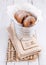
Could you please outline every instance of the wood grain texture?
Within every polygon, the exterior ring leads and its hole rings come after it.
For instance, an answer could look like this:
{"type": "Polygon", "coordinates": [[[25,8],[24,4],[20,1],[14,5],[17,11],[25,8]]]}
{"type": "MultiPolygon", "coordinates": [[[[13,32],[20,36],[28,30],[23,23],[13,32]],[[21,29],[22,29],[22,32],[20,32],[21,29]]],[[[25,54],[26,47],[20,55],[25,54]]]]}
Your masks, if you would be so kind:
{"type": "MultiPolygon", "coordinates": [[[[39,45],[42,47],[42,51],[39,57],[39,65],[46,65],[46,60],[45,62],[46,58],[46,28],[45,30],[46,26],[46,7],[45,9],[46,5],[46,0],[35,0],[34,3],[34,5],[42,11],[42,21],[40,21],[40,25],[38,30],[39,30],[38,38],[39,38],[38,41],[39,41],[39,45]]],[[[37,32],[38,32],[38,31],[37,31],[37,32]]]]}
{"type": "Polygon", "coordinates": [[[15,62],[8,62],[7,65],[15,65],[15,62]]]}

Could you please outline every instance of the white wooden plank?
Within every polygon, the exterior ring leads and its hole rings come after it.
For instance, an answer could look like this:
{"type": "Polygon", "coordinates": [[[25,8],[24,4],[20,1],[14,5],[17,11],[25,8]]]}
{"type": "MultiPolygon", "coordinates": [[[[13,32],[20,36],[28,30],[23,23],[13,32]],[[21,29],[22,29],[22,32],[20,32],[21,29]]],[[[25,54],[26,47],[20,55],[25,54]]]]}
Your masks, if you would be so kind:
{"type": "Polygon", "coordinates": [[[32,4],[33,2],[33,0],[20,0],[22,1],[18,0],[14,0],[14,4],[17,3],[26,3],[27,2],[32,4]]]}
{"type": "Polygon", "coordinates": [[[7,65],[14,65],[14,62],[7,62],[7,65]]]}
{"type": "Polygon", "coordinates": [[[25,62],[15,62],[15,65],[28,65],[28,62],[24,61],[25,62]]]}
{"type": "Polygon", "coordinates": [[[39,57],[39,64],[42,65],[46,65],[46,54],[41,53],[43,54],[39,57]]]}
{"type": "Polygon", "coordinates": [[[33,61],[31,61],[30,60],[29,65],[40,65],[38,63],[38,59],[37,59],[33,61]]]}
{"type": "Polygon", "coordinates": [[[7,29],[4,29],[0,30],[0,61],[3,61],[1,62],[6,61],[6,56],[8,44],[8,36],[6,30],[7,29]]]}
{"type": "Polygon", "coordinates": [[[34,5],[36,5],[36,7],[40,8],[42,10],[42,14],[43,20],[40,25],[39,32],[40,30],[39,34],[39,38],[38,36],[39,40],[38,40],[40,44],[38,44],[42,47],[42,51],[39,57],[39,64],[42,65],[46,65],[46,28],[45,30],[46,26],[46,7],[45,9],[46,5],[46,0],[35,0],[34,5]]]}
{"type": "Polygon", "coordinates": [[[0,65],[6,65],[6,62],[4,61],[0,61],[0,65]]]}
{"type": "Polygon", "coordinates": [[[0,27],[4,26],[3,25],[3,21],[4,13],[3,15],[5,8],[6,10],[6,0],[2,1],[4,0],[0,0],[0,18],[1,16],[0,23],[0,27]]]}
{"type": "Polygon", "coordinates": [[[10,24],[8,23],[10,22],[7,14],[7,6],[12,5],[14,2],[14,0],[0,0],[0,28],[5,27],[10,24]],[[3,22],[4,22],[4,23],[3,24],[3,22]]]}
{"type": "Polygon", "coordinates": [[[14,3],[21,3],[28,2],[28,0],[14,0],[14,3]]]}
{"type": "Polygon", "coordinates": [[[0,23],[0,28],[1,28],[6,26],[7,17],[6,12],[6,0],[0,0],[0,18],[1,16],[0,23]],[[3,22],[4,22],[4,23],[3,24],[3,22]]]}
{"type": "Polygon", "coordinates": [[[9,5],[13,5],[14,4],[14,0],[6,0],[6,4],[9,5]]]}

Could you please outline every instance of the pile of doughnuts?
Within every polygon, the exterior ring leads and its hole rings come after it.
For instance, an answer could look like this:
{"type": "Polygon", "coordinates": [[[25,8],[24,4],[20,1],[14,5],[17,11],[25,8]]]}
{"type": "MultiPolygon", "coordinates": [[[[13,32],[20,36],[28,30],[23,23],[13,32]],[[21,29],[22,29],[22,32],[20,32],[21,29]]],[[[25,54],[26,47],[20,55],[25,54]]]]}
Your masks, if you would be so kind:
{"type": "Polygon", "coordinates": [[[31,13],[24,10],[17,10],[19,11],[15,12],[14,17],[17,21],[18,23],[22,24],[23,27],[29,27],[35,24],[36,20],[36,17],[31,14],[31,13]]]}

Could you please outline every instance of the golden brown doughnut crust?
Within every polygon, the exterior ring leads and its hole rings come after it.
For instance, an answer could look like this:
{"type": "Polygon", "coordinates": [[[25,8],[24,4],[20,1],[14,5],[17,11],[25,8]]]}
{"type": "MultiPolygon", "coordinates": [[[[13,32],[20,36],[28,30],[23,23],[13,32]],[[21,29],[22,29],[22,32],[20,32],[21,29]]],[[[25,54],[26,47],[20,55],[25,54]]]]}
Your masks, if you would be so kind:
{"type": "Polygon", "coordinates": [[[28,27],[34,25],[36,20],[35,19],[33,16],[28,16],[23,22],[23,26],[26,27],[28,27]]]}
{"type": "Polygon", "coordinates": [[[15,13],[14,18],[16,18],[16,20],[20,23],[24,22],[23,21],[23,18],[24,20],[27,16],[31,15],[31,14],[23,10],[19,10],[15,13]]]}
{"type": "Polygon", "coordinates": [[[22,24],[23,27],[29,27],[35,24],[36,18],[36,17],[31,14],[31,13],[24,10],[17,10],[19,11],[15,12],[14,17],[17,21],[18,23],[22,24]]]}

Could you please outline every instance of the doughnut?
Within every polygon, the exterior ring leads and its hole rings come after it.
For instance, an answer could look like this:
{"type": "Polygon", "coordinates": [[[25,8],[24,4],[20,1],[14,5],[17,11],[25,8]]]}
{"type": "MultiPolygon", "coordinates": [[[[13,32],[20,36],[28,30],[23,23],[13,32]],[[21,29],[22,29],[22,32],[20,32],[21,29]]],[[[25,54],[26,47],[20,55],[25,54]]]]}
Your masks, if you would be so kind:
{"type": "Polygon", "coordinates": [[[31,16],[28,16],[23,22],[23,26],[26,27],[28,27],[34,25],[36,20],[35,17],[31,16]]]}
{"type": "Polygon", "coordinates": [[[24,19],[30,15],[31,14],[23,10],[20,10],[16,12],[14,16],[14,17],[18,22],[22,24],[24,19]]]}

